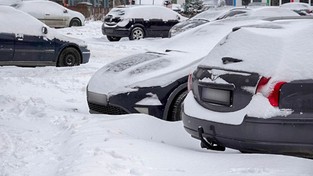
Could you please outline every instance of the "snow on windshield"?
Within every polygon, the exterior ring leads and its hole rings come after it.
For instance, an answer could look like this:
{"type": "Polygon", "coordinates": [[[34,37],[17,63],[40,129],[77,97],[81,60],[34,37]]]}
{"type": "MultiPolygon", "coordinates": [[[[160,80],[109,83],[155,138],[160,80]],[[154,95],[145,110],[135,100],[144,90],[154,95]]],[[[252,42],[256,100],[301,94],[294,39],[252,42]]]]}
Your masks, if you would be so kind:
{"type": "Polygon", "coordinates": [[[182,16],[172,10],[162,6],[153,6],[146,5],[142,6],[136,6],[121,8],[116,8],[111,10],[109,14],[110,15],[116,16],[119,17],[123,16],[125,19],[130,18],[142,18],[146,20],[153,19],[173,20],[177,20],[179,16],[181,19],[182,17],[182,16]]]}
{"type": "Polygon", "coordinates": [[[248,12],[248,15],[252,16],[256,16],[271,17],[289,16],[300,16],[300,15],[293,11],[287,9],[276,7],[261,7],[252,10],[248,12]]]}

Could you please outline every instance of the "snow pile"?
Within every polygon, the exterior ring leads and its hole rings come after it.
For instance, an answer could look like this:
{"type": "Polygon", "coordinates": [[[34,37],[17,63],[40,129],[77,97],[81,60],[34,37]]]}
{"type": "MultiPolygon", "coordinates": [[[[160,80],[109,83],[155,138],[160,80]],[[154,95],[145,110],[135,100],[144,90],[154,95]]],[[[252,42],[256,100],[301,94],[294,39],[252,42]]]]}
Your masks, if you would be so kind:
{"type": "Polygon", "coordinates": [[[0,73],[0,175],[17,176],[23,175],[28,176],[101,176],[105,175],[124,176],[184,176],[203,175],[240,176],[258,175],[275,176],[279,175],[290,176],[309,176],[313,174],[312,160],[285,156],[253,154],[242,154],[238,151],[230,150],[223,152],[206,151],[200,148],[199,141],[191,138],[184,130],[181,122],[166,122],[147,115],[137,114],[120,116],[100,115],[89,115],[86,100],[86,86],[91,76],[102,66],[125,56],[142,52],[142,50],[151,49],[150,45],[163,41],[163,39],[133,41],[110,42],[101,35],[101,22],[91,22],[83,27],[60,29],[59,31],[71,37],[82,38],[88,43],[92,55],[89,63],[76,67],[67,68],[45,67],[32,68],[12,67],[2,67],[0,73]]]}

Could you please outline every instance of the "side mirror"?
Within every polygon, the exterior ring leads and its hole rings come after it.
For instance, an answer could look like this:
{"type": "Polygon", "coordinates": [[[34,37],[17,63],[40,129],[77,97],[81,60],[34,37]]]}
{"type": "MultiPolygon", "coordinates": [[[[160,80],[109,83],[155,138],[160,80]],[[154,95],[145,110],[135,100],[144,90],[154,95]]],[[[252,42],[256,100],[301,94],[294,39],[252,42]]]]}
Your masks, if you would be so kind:
{"type": "Polygon", "coordinates": [[[47,34],[48,32],[48,31],[47,27],[43,26],[42,28],[42,32],[43,34],[47,34]]]}
{"type": "Polygon", "coordinates": [[[67,9],[65,9],[64,8],[63,13],[68,13],[67,9]]]}

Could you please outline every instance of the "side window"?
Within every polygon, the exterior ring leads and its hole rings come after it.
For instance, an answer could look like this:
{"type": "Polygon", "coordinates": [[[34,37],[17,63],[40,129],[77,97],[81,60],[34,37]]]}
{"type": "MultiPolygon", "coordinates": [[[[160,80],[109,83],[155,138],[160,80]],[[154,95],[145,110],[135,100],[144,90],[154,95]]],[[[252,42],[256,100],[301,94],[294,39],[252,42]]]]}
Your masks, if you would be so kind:
{"type": "Polygon", "coordinates": [[[53,2],[46,2],[48,3],[43,3],[42,5],[42,9],[44,9],[46,13],[53,14],[63,14],[63,12],[64,8],[58,4],[53,2]]]}

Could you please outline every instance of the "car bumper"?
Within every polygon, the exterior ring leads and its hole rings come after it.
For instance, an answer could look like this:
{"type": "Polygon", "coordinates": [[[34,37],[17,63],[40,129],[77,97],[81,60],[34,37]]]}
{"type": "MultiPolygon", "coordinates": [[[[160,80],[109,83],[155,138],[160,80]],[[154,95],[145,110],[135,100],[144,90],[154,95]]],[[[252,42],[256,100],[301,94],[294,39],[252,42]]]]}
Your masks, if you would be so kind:
{"type": "Polygon", "coordinates": [[[102,34],[104,35],[118,37],[128,37],[130,34],[130,30],[129,28],[117,27],[107,27],[103,25],[102,26],[102,34]]]}
{"type": "Polygon", "coordinates": [[[138,102],[146,96],[146,93],[138,94],[137,92],[133,92],[121,93],[117,95],[109,96],[105,94],[96,93],[91,91],[87,90],[87,99],[88,105],[90,110],[88,111],[91,113],[108,114],[113,115],[118,115],[134,113],[143,113],[155,116],[156,117],[161,118],[163,117],[163,113],[164,105],[141,105],[135,104],[138,102]]]}
{"type": "Polygon", "coordinates": [[[105,114],[118,115],[131,113],[127,109],[120,106],[109,103],[109,96],[108,96],[105,94],[101,94],[88,91],[87,92],[87,100],[90,111],[90,113],[96,113],[105,114]]]}
{"type": "Polygon", "coordinates": [[[191,116],[186,114],[184,110],[184,106],[182,106],[182,118],[185,130],[193,137],[199,139],[203,136],[207,141],[221,146],[235,149],[244,152],[267,153],[292,155],[304,157],[313,158],[313,114],[292,114],[286,117],[279,116],[267,119],[245,116],[242,123],[238,125],[228,124],[206,120],[191,116]],[[199,134],[199,129],[202,128],[203,132],[201,136],[199,134]]]}
{"type": "Polygon", "coordinates": [[[89,62],[90,56],[91,55],[90,50],[87,49],[87,47],[80,47],[80,49],[82,53],[82,63],[88,63],[89,62]]]}

